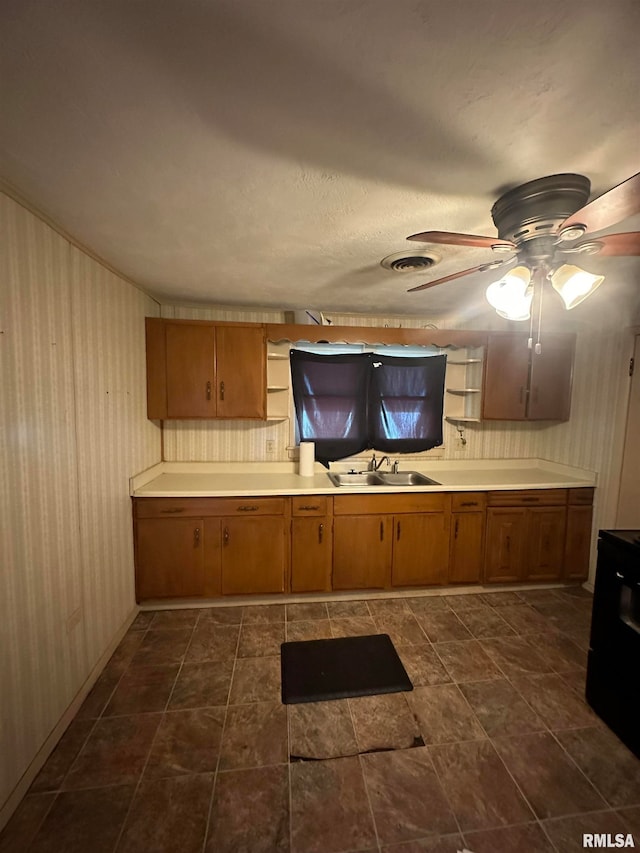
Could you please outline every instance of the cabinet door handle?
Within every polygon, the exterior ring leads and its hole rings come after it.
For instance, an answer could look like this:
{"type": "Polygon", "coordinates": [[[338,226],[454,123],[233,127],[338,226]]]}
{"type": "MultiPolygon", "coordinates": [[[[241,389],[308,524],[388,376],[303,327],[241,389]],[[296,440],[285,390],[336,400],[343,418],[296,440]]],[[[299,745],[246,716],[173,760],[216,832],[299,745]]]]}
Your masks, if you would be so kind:
{"type": "Polygon", "coordinates": [[[384,523],[382,520],[380,523],[380,541],[383,541],[384,539],[384,523]]]}
{"type": "Polygon", "coordinates": [[[399,520],[397,523],[397,541],[399,541],[401,536],[401,524],[399,520]]]}
{"type": "Polygon", "coordinates": [[[199,547],[200,541],[200,527],[199,529],[198,527],[194,529],[194,547],[199,547]]]}
{"type": "Polygon", "coordinates": [[[223,537],[223,541],[225,546],[228,545],[229,541],[229,531],[228,527],[224,526],[223,537]]]}
{"type": "Polygon", "coordinates": [[[224,401],[225,389],[225,385],[223,381],[221,381],[220,384],[220,400],[224,401]]]}
{"type": "Polygon", "coordinates": [[[318,511],[320,507],[318,506],[320,505],[304,505],[299,507],[300,512],[301,511],[318,511]]]}
{"type": "Polygon", "coordinates": [[[174,507],[176,508],[171,508],[160,510],[164,514],[173,514],[180,513],[184,511],[184,507],[174,507]]]}
{"type": "Polygon", "coordinates": [[[456,540],[458,536],[459,524],[459,519],[456,518],[454,530],[454,537],[456,540]]]}
{"type": "Polygon", "coordinates": [[[322,544],[323,540],[324,526],[323,522],[319,524],[318,533],[318,544],[322,544]]]}
{"type": "Polygon", "coordinates": [[[206,386],[206,398],[209,402],[211,400],[212,392],[212,386],[211,381],[207,381],[206,386]]]}
{"type": "Polygon", "coordinates": [[[242,512],[254,512],[258,510],[260,508],[256,505],[241,505],[237,507],[237,511],[242,512]]]}

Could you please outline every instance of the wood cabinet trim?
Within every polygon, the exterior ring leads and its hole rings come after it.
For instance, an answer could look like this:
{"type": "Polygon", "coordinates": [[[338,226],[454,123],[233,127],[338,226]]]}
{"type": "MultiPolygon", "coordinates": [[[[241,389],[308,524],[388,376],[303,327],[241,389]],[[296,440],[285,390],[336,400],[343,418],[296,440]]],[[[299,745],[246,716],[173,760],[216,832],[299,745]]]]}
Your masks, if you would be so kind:
{"type": "Polygon", "coordinates": [[[543,506],[564,505],[567,501],[567,489],[531,489],[529,490],[515,490],[491,491],[487,493],[487,504],[489,507],[496,506],[512,507],[521,506],[543,506]]]}

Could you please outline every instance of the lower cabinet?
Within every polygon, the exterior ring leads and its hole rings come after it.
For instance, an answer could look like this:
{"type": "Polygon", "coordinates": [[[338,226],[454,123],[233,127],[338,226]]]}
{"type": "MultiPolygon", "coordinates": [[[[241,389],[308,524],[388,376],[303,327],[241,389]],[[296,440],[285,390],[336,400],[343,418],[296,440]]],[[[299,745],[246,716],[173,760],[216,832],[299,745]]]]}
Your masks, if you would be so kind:
{"type": "Polygon", "coordinates": [[[295,593],[302,592],[319,592],[330,591],[332,587],[332,534],[331,497],[313,496],[292,497],[291,548],[291,591],[295,593]]]}
{"type": "Polygon", "coordinates": [[[285,591],[285,550],[286,538],[283,519],[269,516],[251,518],[226,517],[221,519],[222,533],[221,564],[221,591],[223,595],[274,593],[281,593],[285,591]]]}
{"type": "Polygon", "coordinates": [[[393,587],[438,585],[446,583],[447,577],[449,533],[449,520],[445,512],[427,512],[419,514],[394,515],[393,557],[392,564],[392,583],[393,587]]]}
{"type": "Polygon", "coordinates": [[[488,497],[485,560],[485,581],[489,583],[508,583],[522,581],[555,581],[562,580],[567,519],[568,490],[564,489],[489,492],[488,497]]]}
{"type": "Polygon", "coordinates": [[[593,495],[595,490],[587,488],[569,490],[566,533],[563,562],[563,579],[567,581],[579,581],[584,580],[588,577],[592,535],[593,495]]]}
{"type": "Polygon", "coordinates": [[[579,581],[588,577],[594,489],[587,488],[480,492],[315,495],[259,498],[135,498],[133,502],[137,600],[259,594],[300,593],[420,587],[453,584],[579,581]]]}
{"type": "Polygon", "coordinates": [[[137,600],[190,597],[215,597],[221,595],[283,593],[288,587],[289,547],[289,500],[284,498],[192,498],[186,499],[156,498],[137,498],[133,501],[137,600]]]}
{"type": "Polygon", "coordinates": [[[418,494],[341,496],[334,499],[333,590],[362,589],[382,589],[392,587],[425,586],[445,583],[447,578],[449,531],[448,495],[444,493],[418,494]]]}
{"type": "Polygon", "coordinates": [[[452,584],[463,583],[468,584],[481,583],[484,561],[484,549],[486,518],[486,499],[484,493],[453,493],[451,497],[451,526],[448,582],[452,584]]]}
{"type": "Polygon", "coordinates": [[[378,589],[390,586],[392,551],[392,516],[367,514],[367,515],[343,515],[334,517],[333,546],[333,589],[338,590],[363,589],[378,589]]]}
{"type": "Polygon", "coordinates": [[[202,596],[207,594],[207,578],[211,573],[206,572],[205,551],[206,535],[203,518],[145,518],[137,521],[136,554],[136,587],[138,600],[150,598],[202,596]]]}

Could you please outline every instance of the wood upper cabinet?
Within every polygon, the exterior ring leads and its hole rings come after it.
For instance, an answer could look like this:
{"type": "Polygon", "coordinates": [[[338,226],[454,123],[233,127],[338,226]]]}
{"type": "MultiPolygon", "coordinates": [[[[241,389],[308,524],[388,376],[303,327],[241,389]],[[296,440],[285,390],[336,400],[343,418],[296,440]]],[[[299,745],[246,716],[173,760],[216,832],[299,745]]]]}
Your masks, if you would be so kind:
{"type": "Polygon", "coordinates": [[[527,335],[505,333],[491,333],[488,338],[485,366],[482,417],[486,419],[509,420],[553,420],[564,421],[569,419],[575,342],[575,334],[545,333],[541,339],[542,349],[540,354],[536,354],[534,349],[529,349],[527,335]]]}
{"type": "Polygon", "coordinates": [[[158,318],[146,318],[147,364],[147,416],[152,419],[219,418],[266,419],[266,347],[264,326],[257,324],[212,323],[199,321],[165,320],[158,318]]]}

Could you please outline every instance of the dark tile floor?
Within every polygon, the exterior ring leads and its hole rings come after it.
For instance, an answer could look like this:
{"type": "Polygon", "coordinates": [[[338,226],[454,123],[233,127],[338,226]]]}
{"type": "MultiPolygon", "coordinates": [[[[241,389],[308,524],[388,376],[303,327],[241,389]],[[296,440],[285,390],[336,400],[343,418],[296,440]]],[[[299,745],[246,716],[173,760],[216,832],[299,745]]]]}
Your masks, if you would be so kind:
{"type": "Polygon", "coordinates": [[[640,846],[640,763],[592,713],[583,699],[591,601],[585,590],[578,588],[430,596],[410,598],[258,605],[140,613],[0,838],[0,853],[175,853],[261,852],[328,853],[359,851],[454,853],[464,847],[477,853],[569,853],[583,849],[582,833],[635,833],[635,845],[640,846]],[[374,633],[389,633],[413,682],[414,692],[292,706],[281,705],[279,646],[284,641],[374,633]]]}

